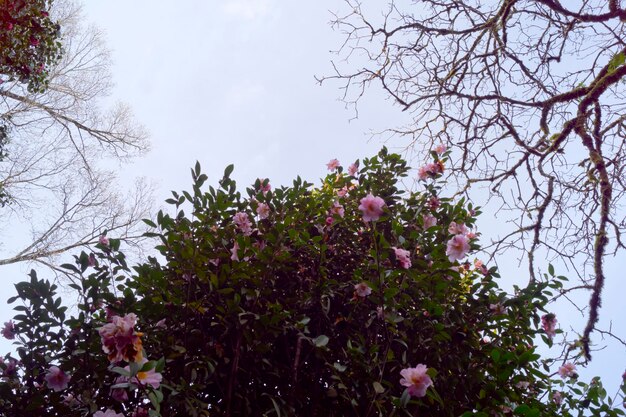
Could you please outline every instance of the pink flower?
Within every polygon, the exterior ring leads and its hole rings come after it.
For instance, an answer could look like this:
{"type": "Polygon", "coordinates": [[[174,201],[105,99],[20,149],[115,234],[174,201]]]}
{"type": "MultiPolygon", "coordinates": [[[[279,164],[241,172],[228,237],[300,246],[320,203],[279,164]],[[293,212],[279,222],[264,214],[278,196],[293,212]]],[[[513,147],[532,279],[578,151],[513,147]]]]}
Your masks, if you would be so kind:
{"type": "Polygon", "coordinates": [[[159,388],[160,384],[162,380],[162,374],[157,372],[153,369],[145,372],[140,372],[137,374],[136,379],[138,381],[143,385],[149,385],[155,388],[159,388]]]}
{"type": "Polygon", "coordinates": [[[16,334],[13,321],[11,320],[9,321],[4,323],[4,327],[3,328],[0,332],[4,338],[11,340],[14,339],[16,334]]]}
{"type": "Polygon", "coordinates": [[[436,217],[430,214],[427,214],[422,216],[423,220],[423,226],[424,230],[427,230],[437,224],[437,220],[436,217]]]}
{"type": "Polygon", "coordinates": [[[541,319],[542,327],[548,337],[551,339],[556,335],[556,327],[557,321],[556,317],[553,313],[549,313],[542,316],[541,319]]]}
{"type": "Polygon", "coordinates": [[[374,221],[378,220],[383,213],[383,207],[385,204],[383,198],[373,196],[372,194],[368,194],[365,198],[361,199],[358,209],[362,211],[363,215],[363,220],[367,222],[370,221],[374,221]]]}
{"type": "Polygon", "coordinates": [[[451,222],[448,228],[449,233],[452,234],[456,235],[460,234],[465,235],[468,233],[468,228],[462,223],[457,224],[456,222],[451,222]]]}
{"type": "Polygon", "coordinates": [[[419,179],[424,180],[428,178],[434,178],[439,174],[443,173],[444,169],[443,163],[439,161],[431,163],[429,163],[423,166],[418,169],[418,175],[419,179]]]}
{"type": "Polygon", "coordinates": [[[128,362],[142,360],[142,343],[140,338],[143,334],[134,331],[134,326],[137,318],[135,314],[130,313],[122,317],[116,315],[112,317],[110,322],[100,328],[99,331],[104,352],[108,354],[108,359],[112,362],[118,362],[123,360],[128,362]]]}
{"type": "Polygon", "coordinates": [[[270,213],[270,208],[268,204],[264,203],[259,203],[258,207],[257,207],[256,211],[259,216],[259,218],[263,220],[268,218],[270,213]]]}
{"type": "Polygon", "coordinates": [[[233,222],[242,233],[247,236],[252,233],[252,225],[250,221],[247,213],[241,212],[237,212],[233,217],[233,222]]]}
{"type": "Polygon", "coordinates": [[[557,406],[560,405],[561,405],[563,399],[562,392],[558,391],[554,391],[551,397],[551,399],[557,406]]]}
{"type": "MultiPolygon", "coordinates": [[[[111,391],[111,397],[115,400],[119,402],[124,402],[128,401],[129,398],[126,389],[122,388],[112,388],[111,391]]],[[[114,384],[118,384],[128,382],[128,378],[123,376],[122,376],[115,378],[114,384]]]]}
{"type": "Polygon", "coordinates": [[[327,226],[331,226],[333,223],[334,222],[334,218],[330,216],[328,216],[325,221],[325,222],[327,226]]]}
{"type": "Polygon", "coordinates": [[[342,218],[344,217],[345,212],[344,208],[339,202],[335,201],[333,204],[333,205],[330,210],[330,214],[338,216],[342,218]]]}
{"type": "Polygon", "coordinates": [[[109,244],[109,240],[106,236],[102,235],[99,238],[99,242],[101,245],[108,246],[109,244]]]}
{"type": "Polygon", "coordinates": [[[349,164],[348,170],[348,174],[351,176],[355,176],[358,170],[358,166],[354,163],[350,165],[349,164]]]}
{"type": "Polygon", "coordinates": [[[104,412],[100,411],[95,412],[93,415],[93,417],[124,417],[124,415],[120,413],[116,413],[114,410],[108,409],[104,412]]]}
{"type": "Polygon", "coordinates": [[[59,367],[55,366],[51,366],[48,370],[44,378],[46,382],[48,387],[56,392],[66,389],[70,380],[70,376],[66,375],[59,367]]]}
{"type": "Polygon", "coordinates": [[[392,247],[395,253],[396,259],[399,263],[402,268],[406,269],[410,268],[412,264],[411,265],[410,252],[406,250],[400,248],[392,247]]]}
{"type": "Polygon", "coordinates": [[[447,146],[444,144],[440,144],[435,147],[435,151],[438,155],[442,155],[447,149],[447,146]]]}
{"type": "Polygon", "coordinates": [[[566,363],[558,369],[558,373],[561,377],[565,379],[567,377],[575,377],[576,375],[575,369],[576,369],[575,365],[570,362],[569,362],[567,363],[566,363]]]}
{"type": "Polygon", "coordinates": [[[414,368],[406,368],[400,371],[401,376],[404,378],[400,379],[400,384],[408,388],[408,392],[411,396],[420,397],[425,397],[427,388],[433,385],[433,381],[427,373],[428,368],[423,364],[419,364],[414,368]]]}
{"type": "Polygon", "coordinates": [[[506,309],[501,303],[498,303],[494,304],[490,304],[489,309],[496,315],[501,315],[506,314],[506,309]]]}
{"type": "Polygon", "coordinates": [[[372,291],[372,290],[368,285],[367,283],[363,282],[359,283],[354,286],[355,291],[355,295],[363,298],[370,295],[372,291]]]}
{"type": "MultiPolygon", "coordinates": [[[[148,385],[152,386],[154,388],[159,388],[160,384],[162,380],[162,374],[157,372],[156,372],[154,368],[143,372],[138,372],[136,376],[131,379],[131,382],[136,383],[143,386],[148,385]]],[[[144,365],[147,361],[145,358],[139,361],[139,365],[144,365]]],[[[123,368],[128,371],[131,370],[129,366],[123,368]]]]}
{"type": "Polygon", "coordinates": [[[4,362],[5,361],[0,358],[0,363],[4,364],[5,366],[5,368],[2,375],[6,377],[8,377],[12,376],[16,373],[17,365],[17,361],[14,359],[10,358],[6,364],[5,365],[4,362]]]}
{"type": "Polygon", "coordinates": [[[441,204],[439,199],[436,197],[434,196],[429,199],[429,204],[431,209],[434,210],[435,210],[440,207],[441,204]]]}
{"type": "Polygon", "coordinates": [[[96,259],[94,254],[92,253],[91,253],[88,258],[88,266],[91,267],[95,267],[96,265],[96,259]]]}
{"type": "Polygon", "coordinates": [[[337,193],[338,197],[344,197],[348,192],[348,188],[345,186],[338,190],[337,193]]]}
{"type": "Polygon", "coordinates": [[[73,394],[69,393],[68,394],[62,395],[62,403],[66,405],[71,408],[73,408],[79,405],[79,401],[75,398],[73,394]]]}
{"type": "Polygon", "coordinates": [[[271,186],[268,180],[267,179],[259,180],[261,184],[260,187],[260,192],[261,190],[264,196],[265,194],[266,196],[267,192],[271,191],[271,186]],[[266,182],[264,181],[268,181],[266,185],[262,185],[266,182]]]}
{"type": "Polygon", "coordinates": [[[487,268],[483,263],[481,260],[475,260],[474,265],[477,271],[484,275],[488,275],[489,274],[489,270],[487,268]]]}
{"type": "Polygon", "coordinates": [[[235,241],[233,245],[233,248],[229,251],[231,251],[231,257],[230,259],[234,261],[239,261],[238,253],[239,249],[239,247],[238,242],[235,241]]]}
{"type": "Polygon", "coordinates": [[[332,171],[336,169],[340,166],[340,162],[336,159],[332,159],[326,164],[329,171],[332,171]]]}
{"type": "Polygon", "coordinates": [[[446,254],[451,262],[455,261],[460,260],[466,256],[470,249],[469,240],[466,236],[462,235],[457,235],[450,239],[447,243],[447,247],[446,254]]]}

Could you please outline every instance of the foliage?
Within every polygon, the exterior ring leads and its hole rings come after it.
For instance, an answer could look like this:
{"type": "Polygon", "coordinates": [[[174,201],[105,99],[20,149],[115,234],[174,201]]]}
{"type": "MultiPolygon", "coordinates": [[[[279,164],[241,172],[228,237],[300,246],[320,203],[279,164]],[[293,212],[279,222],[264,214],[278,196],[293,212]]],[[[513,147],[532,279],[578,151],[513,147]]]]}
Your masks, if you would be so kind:
{"type": "MultiPolygon", "coordinates": [[[[77,279],[72,286],[79,298],[71,318],[55,294],[56,288],[32,273],[30,282],[16,284],[18,301],[15,332],[20,362],[18,370],[8,375],[6,362],[0,389],[0,414],[11,417],[27,411],[41,415],[83,416],[107,408],[134,417],[150,402],[152,416],[410,416],[414,415],[463,416],[517,415],[526,416],[623,415],[596,380],[590,385],[579,382],[573,370],[564,381],[549,372],[549,361],[542,361],[534,343],[550,290],[561,288],[564,277],[553,277],[506,294],[498,287],[498,271],[479,263],[451,261],[450,241],[460,234],[469,240],[472,252],[480,249],[471,228],[480,209],[441,196],[436,171],[424,179],[427,191],[405,195],[399,183],[409,170],[402,158],[383,149],[378,155],[351,166],[347,175],[342,166],[334,166],[319,188],[297,177],[292,186],[272,189],[267,180],[259,180],[242,195],[230,177],[234,166],[227,167],[218,187],[205,189],[206,178],[198,163],[192,171],[193,191],[172,194],[173,216],[159,212],[155,222],[147,220],[159,242],[160,257],[134,267],[132,274],[119,247],[120,241],[103,237],[96,253],[80,253],[75,264],[62,266],[77,279]],[[151,360],[143,366],[134,359],[109,364],[100,342],[104,327],[132,313],[140,317],[134,337],[140,337],[151,360]],[[434,385],[427,388],[425,396],[414,396],[400,382],[400,371],[424,364],[434,385]],[[54,393],[44,382],[44,371],[55,364],[72,377],[66,389],[54,393]],[[365,223],[363,215],[370,194],[384,200],[383,214],[365,223]],[[163,374],[161,386],[119,381],[118,376],[132,378],[149,371],[163,374]],[[118,403],[109,388],[121,390],[129,397],[118,403]],[[558,388],[562,401],[552,400],[558,388]]],[[[448,155],[433,153],[434,163],[443,169],[448,155]]]]}
{"type": "Polygon", "coordinates": [[[49,12],[53,0],[3,0],[0,5],[0,73],[8,77],[2,81],[11,81],[15,79],[22,83],[26,83],[30,92],[42,92],[47,88],[49,71],[60,60],[62,49],[60,41],[60,26],[50,18],[49,12]]]}

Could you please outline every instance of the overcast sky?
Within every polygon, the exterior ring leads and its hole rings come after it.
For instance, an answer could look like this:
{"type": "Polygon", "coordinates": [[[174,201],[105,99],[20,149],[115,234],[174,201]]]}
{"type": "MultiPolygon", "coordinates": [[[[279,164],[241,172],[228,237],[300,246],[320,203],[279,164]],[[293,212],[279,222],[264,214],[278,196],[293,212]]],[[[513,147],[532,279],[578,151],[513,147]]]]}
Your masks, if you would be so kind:
{"type": "MultiPolygon", "coordinates": [[[[297,174],[313,182],[326,174],[325,163],[335,157],[346,165],[358,158],[371,156],[381,148],[380,140],[369,140],[369,132],[400,125],[406,117],[376,89],[370,90],[361,104],[358,120],[339,100],[341,93],[337,84],[318,85],[313,76],[331,74],[330,60],[338,58],[330,52],[341,44],[343,37],[330,28],[331,11],[345,12],[345,5],[337,0],[296,1],[276,0],[188,0],[176,2],[159,2],[152,0],[90,0],[84,2],[85,20],[105,29],[108,46],[112,49],[114,88],[112,99],[129,103],[138,119],[151,133],[152,152],[121,169],[122,178],[129,181],[134,177],[143,176],[155,183],[157,203],[169,197],[169,190],[190,189],[189,168],[198,160],[212,185],[220,178],[226,164],[235,163],[235,177],[243,187],[256,179],[268,177],[274,185],[288,184],[297,174]]],[[[602,374],[609,386],[617,386],[626,362],[624,346],[614,345],[596,356],[591,373],[602,374]]],[[[616,319],[616,333],[626,335],[626,326],[618,320],[623,314],[623,287],[611,287],[606,294],[601,317],[616,319]]],[[[568,317],[559,314],[559,321],[566,331],[573,322],[578,330],[582,328],[583,318],[572,314],[568,317]]],[[[526,282],[526,267],[504,276],[508,284],[526,282]]],[[[497,230],[497,225],[487,213],[482,221],[482,231],[497,230]]],[[[0,298],[5,299],[14,294],[10,285],[0,287],[0,298]]],[[[623,279],[614,260],[608,276],[623,279]]],[[[516,262],[501,262],[510,271],[516,271],[516,262]]],[[[6,321],[11,313],[3,308],[0,322],[6,321]]],[[[6,352],[11,346],[0,340],[0,352],[6,352]]],[[[399,149],[402,144],[389,142],[390,149],[399,149]]]]}

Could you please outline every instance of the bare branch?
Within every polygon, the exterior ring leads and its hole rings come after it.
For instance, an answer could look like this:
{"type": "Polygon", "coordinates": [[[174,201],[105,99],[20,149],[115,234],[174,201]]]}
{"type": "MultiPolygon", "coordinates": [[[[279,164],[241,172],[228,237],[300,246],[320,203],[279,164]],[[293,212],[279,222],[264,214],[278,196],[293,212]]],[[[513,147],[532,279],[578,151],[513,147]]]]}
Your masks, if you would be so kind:
{"type": "Polygon", "coordinates": [[[413,8],[392,0],[380,18],[357,1],[345,1],[352,13],[335,18],[331,25],[346,35],[338,54],[344,61],[333,63],[334,73],[318,80],[338,82],[345,102],[355,108],[367,88],[376,83],[404,110],[413,114],[412,124],[388,130],[389,136],[408,139],[407,148],[418,148],[417,155],[425,155],[441,142],[453,150],[449,178],[464,196],[479,185],[489,186],[489,204],[511,225],[489,248],[492,257],[507,250],[521,250],[529,262],[529,279],[536,280],[538,252],[546,259],[557,258],[576,273],[582,283],[571,285],[584,291],[592,287],[587,325],[582,338],[585,354],[590,357],[590,336],[597,324],[605,278],[603,261],[607,254],[625,248],[621,235],[626,230],[626,213],[623,209],[625,185],[626,42],[625,11],[617,1],[590,0],[573,4],[556,0],[502,0],[479,4],[463,0],[423,0],[413,8]]]}

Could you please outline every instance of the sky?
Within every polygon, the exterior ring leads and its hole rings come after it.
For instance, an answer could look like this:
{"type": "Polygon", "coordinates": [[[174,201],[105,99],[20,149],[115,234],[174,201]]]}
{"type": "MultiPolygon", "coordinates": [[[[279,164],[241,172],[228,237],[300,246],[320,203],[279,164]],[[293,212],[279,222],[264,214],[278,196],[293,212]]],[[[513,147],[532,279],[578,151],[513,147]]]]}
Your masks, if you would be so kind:
{"type": "MultiPolygon", "coordinates": [[[[156,204],[169,197],[170,190],[178,191],[191,188],[190,168],[198,161],[209,178],[207,184],[216,184],[228,164],[235,163],[234,177],[242,188],[257,178],[269,178],[273,185],[289,184],[296,175],[314,182],[326,174],[326,162],[335,157],[346,166],[356,159],[374,155],[383,144],[380,139],[370,139],[370,133],[403,124],[408,118],[375,87],[369,90],[359,106],[359,118],[340,101],[341,93],[338,84],[318,84],[314,77],[332,74],[331,59],[341,59],[330,51],[339,48],[344,37],[330,28],[331,12],[347,12],[342,2],[334,0],[299,1],[259,0],[187,0],[183,2],[156,2],[152,0],[90,0],[84,2],[84,23],[95,24],[106,32],[107,44],[112,51],[114,88],[110,100],[128,103],[138,119],[150,132],[151,152],[118,169],[123,183],[143,176],[154,184],[156,204]]],[[[613,345],[598,353],[587,375],[601,374],[607,385],[616,387],[626,364],[625,347],[613,345]]],[[[616,333],[626,335],[626,327],[617,320],[624,311],[621,299],[624,287],[610,287],[605,296],[601,317],[615,319],[616,333]]],[[[525,283],[526,267],[518,269],[515,261],[509,259],[499,263],[508,273],[506,285],[525,283]]],[[[564,329],[582,329],[583,318],[569,313],[572,307],[561,307],[556,312],[564,329]]],[[[486,234],[497,231],[498,225],[486,214],[480,230],[486,234]]],[[[0,289],[0,300],[13,295],[12,286],[4,284],[0,289]]],[[[617,261],[609,262],[608,276],[619,278],[617,261]]],[[[11,276],[15,282],[28,268],[21,265],[11,276]]],[[[12,313],[4,305],[0,310],[0,323],[12,313]]],[[[0,353],[9,350],[11,345],[0,339],[0,353]]],[[[390,150],[401,150],[402,143],[388,142],[390,150]]]]}

